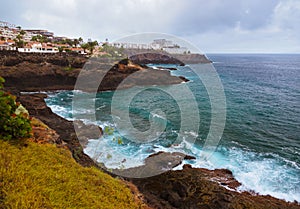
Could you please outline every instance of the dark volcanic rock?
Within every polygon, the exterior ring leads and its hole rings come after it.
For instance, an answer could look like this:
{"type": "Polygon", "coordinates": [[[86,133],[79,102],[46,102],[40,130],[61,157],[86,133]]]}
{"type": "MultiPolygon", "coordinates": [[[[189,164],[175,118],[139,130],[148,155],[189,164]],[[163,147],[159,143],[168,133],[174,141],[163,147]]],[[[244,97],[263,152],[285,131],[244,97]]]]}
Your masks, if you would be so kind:
{"type": "Polygon", "coordinates": [[[201,54],[173,54],[175,55],[171,55],[175,58],[181,61],[186,64],[197,64],[201,63],[203,64],[207,63],[211,63],[212,61],[208,59],[205,55],[201,54]]]}
{"type": "Polygon", "coordinates": [[[171,153],[165,152],[159,152],[148,156],[145,160],[144,165],[132,168],[126,169],[114,169],[113,172],[121,176],[133,178],[143,178],[145,177],[157,175],[173,168],[181,164],[183,160],[188,159],[195,159],[195,157],[183,154],[184,153],[175,152],[171,153]]]}
{"type": "Polygon", "coordinates": [[[138,64],[144,63],[149,64],[147,63],[160,64],[164,64],[162,63],[169,64],[176,64],[180,65],[189,64],[211,63],[211,62],[204,54],[200,54],[196,53],[196,54],[192,53],[182,54],[172,54],[168,53],[165,51],[158,50],[144,49],[124,49],[124,53],[129,57],[133,57],[133,59],[137,59],[141,62],[138,64]],[[165,62],[168,61],[170,62],[165,62]]]}
{"type": "Polygon", "coordinates": [[[64,67],[69,66],[69,62],[67,58],[63,56],[49,56],[51,57],[47,57],[46,62],[51,63],[51,64],[60,66],[64,67]]]}
{"type": "Polygon", "coordinates": [[[13,53],[11,52],[0,59],[1,66],[0,64],[0,76],[4,77],[6,81],[5,86],[8,88],[14,87],[21,91],[40,91],[63,90],[73,90],[79,74],[81,75],[81,80],[84,85],[82,90],[87,91],[96,91],[95,86],[98,87],[98,91],[113,90],[120,88],[128,88],[137,85],[163,85],[178,84],[187,79],[180,77],[172,76],[169,71],[157,70],[143,67],[126,60],[124,60],[117,64],[107,63],[111,60],[92,58],[88,60],[84,57],[80,56],[73,56],[64,54],[50,55],[41,55],[21,53],[13,53]],[[11,66],[4,66],[4,65],[6,59],[11,59],[11,66]],[[12,65],[17,62],[19,64],[12,65]],[[80,69],[84,66],[84,70],[80,69]]]}
{"type": "Polygon", "coordinates": [[[12,67],[6,67],[0,66],[0,76],[4,77],[6,81],[5,84],[6,87],[14,87],[22,91],[26,91],[59,90],[64,89],[69,90],[73,89],[78,75],[80,70],[76,69],[71,71],[65,71],[62,67],[44,63],[38,64],[31,63],[24,62],[12,67]]]}
{"type": "Polygon", "coordinates": [[[91,124],[86,125],[81,121],[77,120],[75,121],[74,122],[74,126],[77,136],[78,139],[82,147],[85,148],[87,144],[89,139],[99,139],[103,134],[101,127],[91,124]]]}
{"type": "Polygon", "coordinates": [[[18,64],[24,61],[23,60],[21,57],[12,57],[10,56],[3,59],[3,65],[6,66],[13,66],[18,64]]]}
{"type": "Polygon", "coordinates": [[[180,65],[184,64],[183,62],[169,55],[160,53],[143,53],[141,54],[136,54],[129,57],[134,63],[141,64],[175,64],[180,65]]]}
{"type": "Polygon", "coordinates": [[[75,57],[75,58],[70,60],[69,63],[70,61],[70,66],[73,68],[83,68],[86,62],[86,58],[80,57],[75,57]]]}
{"type": "Polygon", "coordinates": [[[184,166],[184,170],[172,171],[168,171],[162,174],[148,178],[136,179],[131,180],[145,196],[148,204],[154,208],[167,209],[181,208],[184,209],[237,209],[241,208],[258,209],[266,208],[267,209],[292,209],[300,208],[300,206],[294,203],[290,203],[268,196],[253,195],[247,192],[241,193],[228,190],[222,186],[222,183],[216,180],[217,179],[224,181],[235,181],[237,186],[239,184],[233,177],[231,172],[225,169],[214,170],[200,169],[191,168],[191,166],[184,166]]]}

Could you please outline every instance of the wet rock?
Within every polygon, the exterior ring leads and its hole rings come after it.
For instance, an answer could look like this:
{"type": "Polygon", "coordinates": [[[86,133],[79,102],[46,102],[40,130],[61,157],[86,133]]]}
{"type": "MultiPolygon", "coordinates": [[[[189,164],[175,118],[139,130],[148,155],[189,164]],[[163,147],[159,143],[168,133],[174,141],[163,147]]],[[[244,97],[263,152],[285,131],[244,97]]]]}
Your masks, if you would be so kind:
{"type": "Polygon", "coordinates": [[[238,182],[233,177],[231,171],[224,169],[210,170],[193,168],[189,165],[185,165],[183,170],[169,171],[152,177],[139,179],[131,179],[131,180],[143,194],[148,204],[156,208],[167,209],[171,208],[194,209],[202,208],[219,209],[237,209],[241,208],[258,209],[264,208],[273,209],[277,209],[300,208],[300,206],[294,203],[290,203],[268,196],[254,195],[246,192],[240,193],[236,191],[227,189],[220,185],[220,183],[213,178],[217,177],[219,180],[234,181],[238,182]]]}
{"type": "Polygon", "coordinates": [[[141,178],[150,176],[157,175],[166,171],[171,170],[181,164],[184,159],[195,159],[195,157],[186,155],[182,153],[178,152],[174,152],[170,153],[161,151],[161,152],[156,153],[152,154],[145,159],[144,165],[132,168],[124,169],[123,168],[119,169],[114,169],[113,172],[114,173],[118,175],[126,177],[141,178]]]}
{"type": "Polygon", "coordinates": [[[74,127],[79,141],[82,147],[85,148],[88,143],[88,140],[91,139],[100,139],[103,134],[101,127],[91,124],[84,124],[82,121],[76,120],[72,123],[74,123],[74,127]]]}
{"type": "Polygon", "coordinates": [[[183,82],[187,82],[190,81],[186,78],[182,76],[179,76],[179,77],[183,82]]]}

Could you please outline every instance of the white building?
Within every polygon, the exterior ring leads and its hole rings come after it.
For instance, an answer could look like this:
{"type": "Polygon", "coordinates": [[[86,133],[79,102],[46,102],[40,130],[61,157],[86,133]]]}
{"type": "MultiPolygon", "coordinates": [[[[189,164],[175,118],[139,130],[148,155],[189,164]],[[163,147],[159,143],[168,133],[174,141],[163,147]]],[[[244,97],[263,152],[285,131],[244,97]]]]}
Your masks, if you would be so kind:
{"type": "Polygon", "coordinates": [[[37,43],[33,43],[33,44],[23,48],[18,48],[19,53],[20,52],[33,53],[58,53],[59,51],[57,47],[49,46],[46,44],[37,43]]]}
{"type": "Polygon", "coordinates": [[[173,43],[172,41],[164,39],[157,39],[152,42],[153,43],[148,44],[134,43],[123,43],[117,42],[113,43],[109,43],[110,46],[113,46],[118,48],[133,49],[144,49],[161,50],[165,51],[171,54],[183,54],[188,53],[188,49],[185,47],[181,47],[178,45],[173,43]]]}
{"type": "Polygon", "coordinates": [[[172,41],[164,39],[156,39],[151,43],[159,46],[161,47],[159,48],[170,47],[174,47],[175,45],[172,41]]]}
{"type": "Polygon", "coordinates": [[[163,48],[163,50],[171,54],[183,54],[188,53],[188,48],[184,47],[165,47],[167,48],[163,48]]]}
{"type": "Polygon", "coordinates": [[[125,43],[116,42],[108,44],[117,48],[133,49],[151,49],[151,46],[149,44],[133,43],[125,43]]]}

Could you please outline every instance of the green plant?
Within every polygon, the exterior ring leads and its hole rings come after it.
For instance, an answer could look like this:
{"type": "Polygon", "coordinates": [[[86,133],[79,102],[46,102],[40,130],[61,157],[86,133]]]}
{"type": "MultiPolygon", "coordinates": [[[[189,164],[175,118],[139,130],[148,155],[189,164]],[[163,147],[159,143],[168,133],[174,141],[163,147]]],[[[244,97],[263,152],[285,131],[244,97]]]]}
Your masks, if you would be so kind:
{"type": "Polygon", "coordinates": [[[28,112],[20,103],[16,102],[16,97],[4,91],[3,90],[3,84],[5,81],[1,76],[0,79],[0,139],[9,140],[14,139],[27,138],[31,136],[31,126],[29,117],[28,112]]]}
{"type": "Polygon", "coordinates": [[[66,71],[70,71],[75,69],[74,68],[70,66],[66,66],[68,67],[64,67],[65,72],[66,71]]]}
{"type": "MultiPolygon", "coordinates": [[[[103,132],[104,130],[104,134],[109,135],[113,135],[114,133],[114,129],[113,127],[105,126],[103,132]]],[[[115,141],[120,145],[124,144],[123,143],[123,142],[122,138],[118,136],[119,137],[113,137],[113,139],[111,140],[115,141]]]]}
{"type": "Polygon", "coordinates": [[[108,135],[113,135],[114,129],[113,127],[105,126],[104,129],[104,133],[108,135]]]}

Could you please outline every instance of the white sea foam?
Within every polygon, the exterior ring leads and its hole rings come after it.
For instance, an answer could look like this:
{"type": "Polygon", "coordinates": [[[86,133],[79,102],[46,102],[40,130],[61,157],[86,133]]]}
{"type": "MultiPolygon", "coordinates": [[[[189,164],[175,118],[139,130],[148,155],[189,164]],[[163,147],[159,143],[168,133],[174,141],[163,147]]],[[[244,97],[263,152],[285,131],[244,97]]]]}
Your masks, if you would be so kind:
{"type": "Polygon", "coordinates": [[[96,110],[98,110],[102,109],[106,107],[106,105],[102,105],[102,106],[96,108],[96,110]]]}
{"type": "MultiPolygon", "coordinates": [[[[272,153],[268,153],[258,154],[253,152],[237,143],[234,145],[241,148],[229,148],[220,147],[209,160],[204,161],[199,159],[201,152],[201,148],[188,141],[188,139],[198,137],[197,133],[189,131],[179,133],[176,131],[171,131],[179,135],[181,142],[173,145],[169,147],[165,147],[156,142],[152,144],[135,144],[131,142],[127,142],[121,145],[115,139],[119,136],[116,132],[111,136],[106,136],[100,139],[91,139],[84,151],[90,156],[105,164],[109,168],[128,168],[143,165],[144,161],[150,154],[161,151],[168,152],[179,152],[195,156],[197,160],[187,160],[173,170],[182,169],[183,164],[188,163],[195,167],[199,167],[211,169],[222,168],[227,168],[232,171],[236,179],[243,184],[239,189],[241,191],[253,190],[264,195],[268,194],[281,199],[292,201],[296,200],[300,203],[300,166],[295,162],[291,161],[272,153]]],[[[49,105],[53,112],[69,120],[73,120],[70,117],[70,107],[66,108],[59,105],[49,105]]],[[[82,121],[87,124],[96,124],[103,128],[107,126],[114,127],[113,123],[106,121],[94,121],[86,119],[82,121]]],[[[152,118],[167,120],[158,114],[152,113],[152,118]]],[[[83,108],[76,113],[85,114],[92,114],[83,108]]]]}
{"type": "Polygon", "coordinates": [[[84,152],[94,159],[105,164],[106,167],[110,169],[124,168],[128,168],[140,166],[144,164],[144,159],[150,155],[146,151],[149,147],[146,145],[141,145],[140,149],[136,149],[136,147],[130,147],[130,145],[120,144],[118,142],[114,136],[107,136],[97,140],[90,140],[84,152]]]}
{"type": "Polygon", "coordinates": [[[244,151],[238,148],[234,148],[227,151],[227,153],[223,154],[219,152],[215,152],[213,156],[207,161],[196,160],[196,163],[192,164],[195,167],[202,167],[210,169],[221,168],[226,168],[232,171],[235,177],[242,185],[238,190],[245,191],[249,191],[251,190],[263,195],[269,195],[289,201],[300,201],[300,170],[291,166],[280,158],[268,158],[249,151],[244,151]]]}
{"type": "Polygon", "coordinates": [[[150,113],[152,117],[152,118],[156,118],[154,117],[159,118],[165,120],[166,120],[166,118],[158,114],[152,112],[150,113]]]}
{"type": "Polygon", "coordinates": [[[27,92],[21,91],[20,94],[24,95],[37,94],[38,93],[47,94],[47,92],[45,91],[39,91],[31,92],[27,92]]]}
{"type": "Polygon", "coordinates": [[[71,110],[67,108],[63,107],[59,105],[48,105],[49,108],[56,114],[66,119],[67,120],[72,121],[74,120],[70,115],[71,110]]]}

